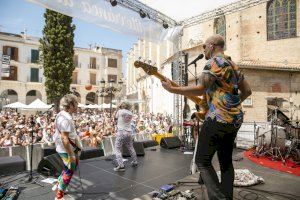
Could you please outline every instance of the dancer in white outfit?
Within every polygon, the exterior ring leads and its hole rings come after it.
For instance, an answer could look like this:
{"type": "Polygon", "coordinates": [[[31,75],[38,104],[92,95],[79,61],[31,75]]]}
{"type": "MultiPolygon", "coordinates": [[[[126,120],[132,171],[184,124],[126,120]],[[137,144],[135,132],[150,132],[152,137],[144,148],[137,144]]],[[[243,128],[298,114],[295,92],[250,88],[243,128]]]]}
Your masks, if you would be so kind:
{"type": "Polygon", "coordinates": [[[116,136],[117,136],[115,144],[115,150],[116,158],[118,165],[118,166],[114,168],[114,171],[125,171],[125,169],[122,156],[122,146],[125,145],[125,146],[129,151],[130,155],[132,159],[132,163],[131,161],[132,166],[136,167],[138,163],[137,162],[137,158],[136,153],[133,147],[132,133],[131,124],[133,113],[132,115],[131,108],[131,104],[127,102],[122,102],[120,106],[118,107],[120,108],[117,112],[115,117],[117,120],[117,132],[116,136]]]}

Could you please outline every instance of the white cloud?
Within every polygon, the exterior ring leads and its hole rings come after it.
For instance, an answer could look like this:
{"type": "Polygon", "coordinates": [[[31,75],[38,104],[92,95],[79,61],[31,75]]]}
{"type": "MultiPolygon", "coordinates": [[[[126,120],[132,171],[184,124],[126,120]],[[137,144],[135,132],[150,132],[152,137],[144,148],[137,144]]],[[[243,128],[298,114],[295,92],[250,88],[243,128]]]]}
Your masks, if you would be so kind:
{"type": "Polygon", "coordinates": [[[236,1],[238,0],[184,0],[139,0],[142,2],[159,11],[176,20],[176,21],[180,21],[187,18],[198,15],[202,13],[219,7],[236,1]]]}

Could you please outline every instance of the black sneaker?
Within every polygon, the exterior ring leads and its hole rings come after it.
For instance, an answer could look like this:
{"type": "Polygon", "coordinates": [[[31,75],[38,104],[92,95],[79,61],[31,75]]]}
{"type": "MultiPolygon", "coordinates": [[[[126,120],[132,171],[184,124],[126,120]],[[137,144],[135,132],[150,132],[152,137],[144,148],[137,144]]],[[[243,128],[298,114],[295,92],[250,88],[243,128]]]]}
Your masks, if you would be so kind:
{"type": "Polygon", "coordinates": [[[122,172],[125,171],[125,167],[122,167],[118,166],[114,168],[114,171],[118,172],[122,172]]]}

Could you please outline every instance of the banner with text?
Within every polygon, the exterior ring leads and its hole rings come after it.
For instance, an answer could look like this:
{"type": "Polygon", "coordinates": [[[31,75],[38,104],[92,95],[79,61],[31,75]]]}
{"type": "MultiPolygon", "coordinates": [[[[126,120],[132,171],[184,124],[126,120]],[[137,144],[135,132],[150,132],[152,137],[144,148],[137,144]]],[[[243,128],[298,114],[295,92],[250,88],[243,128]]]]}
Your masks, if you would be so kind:
{"type": "Polygon", "coordinates": [[[156,42],[166,40],[172,41],[178,38],[182,30],[182,26],[178,26],[165,29],[163,28],[162,24],[156,22],[152,20],[147,17],[141,18],[139,14],[133,11],[119,5],[112,7],[109,1],[101,0],[27,0],[40,5],[46,8],[57,11],[57,12],[92,23],[103,28],[105,28],[124,34],[135,36],[142,39],[146,39],[150,41],[156,42]]]}

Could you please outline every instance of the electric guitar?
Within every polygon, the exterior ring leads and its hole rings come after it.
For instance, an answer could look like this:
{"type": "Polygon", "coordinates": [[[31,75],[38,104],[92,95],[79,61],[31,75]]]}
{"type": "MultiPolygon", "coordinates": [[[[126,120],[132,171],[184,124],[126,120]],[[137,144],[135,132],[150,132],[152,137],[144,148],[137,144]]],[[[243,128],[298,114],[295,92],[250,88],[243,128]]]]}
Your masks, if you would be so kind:
{"type": "MultiPolygon", "coordinates": [[[[202,95],[201,98],[197,96],[185,96],[192,101],[200,107],[200,109],[198,112],[194,113],[199,120],[204,120],[206,113],[208,109],[207,103],[206,99],[204,95],[202,95]]],[[[146,74],[150,75],[154,75],[154,76],[162,81],[164,81],[166,77],[159,73],[157,68],[151,65],[144,62],[139,61],[135,61],[133,65],[137,68],[142,68],[145,72],[146,74]]],[[[178,87],[180,86],[176,83],[172,81],[171,80],[171,85],[174,87],[178,87]]]]}

